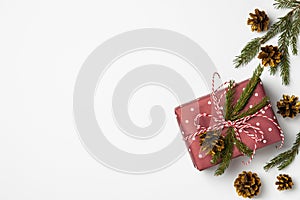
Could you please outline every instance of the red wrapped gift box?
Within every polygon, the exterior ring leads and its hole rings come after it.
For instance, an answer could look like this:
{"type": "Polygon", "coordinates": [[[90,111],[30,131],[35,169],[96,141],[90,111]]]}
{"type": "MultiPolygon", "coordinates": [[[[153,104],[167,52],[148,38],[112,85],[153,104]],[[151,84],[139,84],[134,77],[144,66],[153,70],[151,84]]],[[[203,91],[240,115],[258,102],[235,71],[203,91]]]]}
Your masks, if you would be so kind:
{"type": "MultiPolygon", "coordinates": [[[[212,102],[210,94],[202,97],[185,104],[179,106],[175,109],[175,113],[177,117],[177,120],[184,138],[185,137],[197,132],[197,128],[194,124],[194,120],[199,113],[205,113],[210,114],[212,110],[212,102]]],[[[264,133],[265,141],[257,143],[257,149],[276,143],[282,140],[282,136],[279,128],[267,119],[262,117],[252,117],[248,122],[260,128],[264,133]]],[[[208,155],[202,158],[199,158],[200,146],[199,142],[199,137],[196,137],[192,143],[186,142],[187,147],[194,165],[198,170],[202,170],[210,167],[214,165],[210,162],[212,157],[208,155]]],[[[256,87],[251,98],[249,100],[247,104],[242,111],[247,110],[261,101],[266,95],[261,81],[256,87]]],[[[236,102],[249,81],[250,80],[246,80],[235,85],[235,97],[234,104],[236,102]]],[[[252,149],[254,148],[254,141],[248,136],[243,132],[239,134],[242,142],[252,149]]],[[[264,112],[264,115],[272,119],[278,124],[276,117],[271,107],[264,112]]],[[[208,118],[201,118],[199,122],[201,126],[208,127],[211,120],[208,118]]],[[[242,155],[242,153],[234,146],[233,157],[234,158],[242,155]]],[[[226,129],[222,129],[222,134],[226,133],[226,129]]]]}

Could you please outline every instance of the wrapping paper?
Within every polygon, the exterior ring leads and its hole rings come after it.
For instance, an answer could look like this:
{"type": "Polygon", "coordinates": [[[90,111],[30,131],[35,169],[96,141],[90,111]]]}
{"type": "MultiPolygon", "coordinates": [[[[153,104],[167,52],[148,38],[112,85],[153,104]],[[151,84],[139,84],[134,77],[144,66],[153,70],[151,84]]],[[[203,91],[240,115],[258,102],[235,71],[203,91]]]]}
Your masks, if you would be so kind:
{"type": "MultiPolygon", "coordinates": [[[[210,95],[206,95],[190,102],[179,106],[175,108],[175,112],[179,126],[181,130],[183,137],[185,137],[196,132],[197,132],[197,128],[194,124],[194,120],[199,113],[205,113],[210,114],[212,111],[212,101],[210,95]]],[[[264,147],[278,142],[282,139],[280,130],[273,123],[266,119],[261,117],[252,117],[248,122],[259,127],[264,133],[265,141],[257,143],[257,150],[264,147]]],[[[210,161],[212,157],[209,154],[203,158],[199,158],[200,147],[199,142],[199,137],[196,137],[192,143],[186,141],[187,147],[194,165],[198,170],[202,170],[214,166],[210,161]]],[[[261,101],[266,95],[263,87],[263,83],[261,82],[257,84],[252,96],[249,100],[247,104],[242,111],[247,110],[261,101]]],[[[234,104],[239,97],[249,81],[248,79],[244,81],[236,84],[235,89],[235,97],[234,104]]],[[[254,148],[254,141],[242,132],[240,135],[242,142],[252,149],[254,148]]],[[[265,115],[272,119],[278,124],[277,119],[271,107],[265,111],[264,115],[265,115]]],[[[199,122],[202,126],[209,127],[211,119],[207,118],[200,118],[199,122]]],[[[234,146],[233,157],[234,158],[242,155],[242,153],[234,146]]],[[[223,135],[227,130],[226,128],[221,131],[223,135]]]]}

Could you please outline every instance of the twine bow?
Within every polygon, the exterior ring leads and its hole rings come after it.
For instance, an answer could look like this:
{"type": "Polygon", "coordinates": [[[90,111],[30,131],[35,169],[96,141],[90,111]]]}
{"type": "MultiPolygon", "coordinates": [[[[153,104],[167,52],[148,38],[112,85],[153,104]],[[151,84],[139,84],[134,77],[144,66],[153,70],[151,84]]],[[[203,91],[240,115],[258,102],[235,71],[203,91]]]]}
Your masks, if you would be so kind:
{"type": "Polygon", "coordinates": [[[254,125],[248,122],[249,120],[255,117],[259,117],[264,118],[268,120],[276,126],[280,132],[281,142],[280,149],[284,143],[284,137],[283,132],[279,125],[274,120],[264,114],[271,107],[270,103],[265,106],[259,110],[255,113],[251,115],[246,116],[233,121],[229,120],[225,120],[223,111],[224,110],[220,103],[222,99],[226,94],[226,90],[222,93],[218,99],[216,94],[219,90],[221,88],[230,82],[226,82],[222,84],[216,89],[214,88],[215,76],[221,77],[217,72],[214,72],[212,80],[212,91],[211,96],[213,107],[213,114],[200,113],[196,116],[194,120],[194,124],[197,128],[197,132],[193,134],[189,135],[184,138],[185,141],[195,140],[195,137],[202,134],[206,132],[220,130],[231,127],[234,129],[235,135],[238,140],[241,141],[240,133],[245,133],[248,137],[252,139],[254,143],[254,146],[252,154],[250,158],[246,163],[243,161],[244,164],[249,164],[253,159],[257,149],[258,142],[268,143],[264,136],[264,132],[261,130],[259,122],[254,125]],[[207,118],[205,117],[211,118],[213,122],[211,126],[207,127],[202,126],[199,122],[199,118],[207,118]]]}

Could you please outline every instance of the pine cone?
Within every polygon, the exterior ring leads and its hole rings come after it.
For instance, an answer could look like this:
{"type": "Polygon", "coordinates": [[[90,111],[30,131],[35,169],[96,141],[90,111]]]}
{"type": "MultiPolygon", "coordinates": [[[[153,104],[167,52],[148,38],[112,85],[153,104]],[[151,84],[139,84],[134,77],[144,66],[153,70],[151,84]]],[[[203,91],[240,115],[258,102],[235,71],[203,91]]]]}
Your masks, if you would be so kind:
{"type": "Polygon", "coordinates": [[[263,11],[258,10],[260,9],[255,9],[255,13],[249,13],[249,14],[251,18],[248,18],[247,23],[249,25],[251,25],[251,30],[259,32],[268,30],[269,22],[269,18],[265,12],[263,11]]]}
{"type": "Polygon", "coordinates": [[[234,182],[234,186],[236,189],[237,194],[245,198],[251,198],[258,195],[260,191],[261,183],[260,179],[256,173],[249,172],[243,171],[242,173],[238,175],[234,182]]]}
{"type": "Polygon", "coordinates": [[[273,47],[272,45],[266,45],[265,47],[261,47],[261,51],[258,56],[259,59],[262,59],[262,63],[265,67],[266,66],[270,65],[268,66],[274,67],[278,65],[281,61],[281,53],[279,51],[278,47],[276,46],[273,47]]]}
{"type": "Polygon", "coordinates": [[[283,95],[283,99],[280,99],[277,103],[278,110],[277,113],[281,114],[284,118],[287,117],[293,118],[294,117],[300,112],[300,102],[298,101],[298,97],[297,97],[293,95],[291,97],[288,95],[283,95]]]}
{"type": "Polygon", "coordinates": [[[211,132],[206,132],[200,135],[200,145],[204,151],[208,151],[209,154],[214,155],[218,152],[221,152],[225,147],[225,141],[224,143],[225,137],[221,135],[216,131],[209,131],[211,132]]]}
{"type": "Polygon", "coordinates": [[[285,174],[279,174],[281,175],[277,176],[278,181],[274,184],[278,185],[278,188],[277,189],[281,191],[284,190],[292,189],[293,184],[294,185],[292,181],[292,179],[289,175],[285,174]]]}

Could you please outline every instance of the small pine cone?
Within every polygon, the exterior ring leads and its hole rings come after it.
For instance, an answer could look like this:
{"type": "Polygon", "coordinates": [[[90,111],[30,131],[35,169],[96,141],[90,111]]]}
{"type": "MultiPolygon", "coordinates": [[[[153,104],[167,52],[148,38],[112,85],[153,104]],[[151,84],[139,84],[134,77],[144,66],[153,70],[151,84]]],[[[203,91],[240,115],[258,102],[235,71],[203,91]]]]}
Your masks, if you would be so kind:
{"type": "Polygon", "coordinates": [[[292,189],[293,185],[294,185],[292,179],[289,175],[285,174],[279,174],[281,175],[277,176],[278,181],[274,184],[278,185],[278,188],[277,189],[281,191],[284,190],[292,189]]]}
{"type": "Polygon", "coordinates": [[[277,102],[277,106],[278,110],[277,113],[281,114],[284,118],[287,117],[293,118],[294,117],[300,112],[300,102],[298,101],[298,97],[297,97],[293,95],[291,97],[288,95],[283,95],[283,99],[281,99],[277,102]]]}
{"type": "Polygon", "coordinates": [[[258,56],[259,59],[262,59],[262,65],[266,66],[275,67],[281,62],[281,52],[279,52],[279,50],[277,46],[267,45],[265,47],[261,47],[261,51],[258,56]]]}
{"type": "Polygon", "coordinates": [[[269,18],[265,12],[263,11],[258,10],[260,9],[255,9],[254,13],[249,13],[249,14],[251,18],[248,18],[247,23],[249,25],[251,25],[251,30],[259,32],[268,30],[269,22],[269,18]]]}
{"type": "Polygon", "coordinates": [[[258,195],[260,191],[261,183],[261,181],[257,174],[255,173],[243,171],[242,173],[238,175],[234,182],[234,186],[238,195],[243,197],[246,198],[251,198],[258,195]]]}
{"type": "Polygon", "coordinates": [[[219,134],[218,132],[214,131],[209,131],[211,132],[206,132],[200,135],[200,145],[204,151],[208,151],[209,154],[214,155],[218,152],[221,152],[225,147],[225,141],[224,143],[225,137],[219,134]]]}

